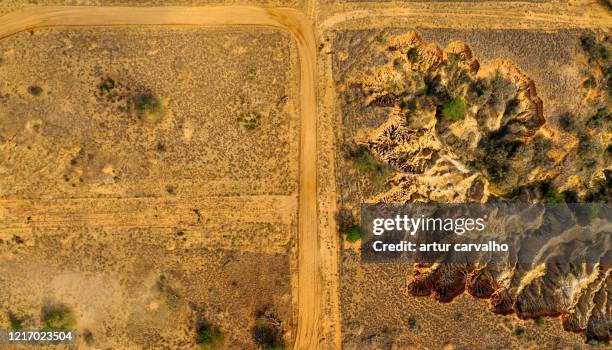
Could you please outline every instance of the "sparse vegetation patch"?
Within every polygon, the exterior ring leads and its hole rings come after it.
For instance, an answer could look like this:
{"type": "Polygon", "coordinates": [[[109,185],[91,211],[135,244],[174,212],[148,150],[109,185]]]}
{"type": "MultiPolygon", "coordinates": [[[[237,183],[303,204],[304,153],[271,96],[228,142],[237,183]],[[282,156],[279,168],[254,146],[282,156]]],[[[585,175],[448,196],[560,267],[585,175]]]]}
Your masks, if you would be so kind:
{"type": "Polygon", "coordinates": [[[34,96],[38,96],[42,95],[43,91],[43,90],[40,86],[34,85],[30,86],[27,89],[30,94],[34,96]]]}
{"type": "Polygon", "coordinates": [[[591,35],[585,35],[580,38],[580,42],[583,49],[588,58],[590,65],[592,69],[588,77],[583,84],[584,87],[598,89],[607,93],[608,97],[612,95],[612,42],[608,36],[604,37],[598,37],[591,35]]]}
{"type": "Polygon", "coordinates": [[[23,320],[18,317],[14,314],[10,312],[9,311],[8,318],[9,316],[10,328],[12,330],[21,330],[23,327],[23,320]]]}
{"type": "Polygon", "coordinates": [[[58,306],[43,311],[43,329],[47,330],[62,331],[68,331],[73,330],[76,323],[75,319],[70,310],[63,306],[58,306]]]}
{"type": "Polygon", "coordinates": [[[285,350],[286,347],[282,338],[282,333],[281,322],[273,311],[269,308],[264,309],[259,311],[256,316],[256,324],[252,331],[252,336],[254,341],[261,349],[268,350],[285,350]]]}
{"type": "Polygon", "coordinates": [[[117,82],[112,78],[108,77],[104,79],[103,79],[99,86],[98,87],[101,92],[108,94],[110,94],[113,89],[117,86],[117,82]]]}
{"type": "Polygon", "coordinates": [[[243,126],[245,130],[249,131],[253,131],[258,128],[261,122],[261,115],[257,113],[253,112],[248,112],[238,116],[237,119],[238,123],[243,126]]]}
{"type": "Polygon", "coordinates": [[[142,120],[155,123],[159,122],[163,117],[163,107],[161,101],[153,94],[148,92],[144,92],[135,97],[135,104],[138,117],[142,120]]]}
{"type": "Polygon", "coordinates": [[[360,226],[356,224],[353,225],[347,229],[346,233],[346,237],[349,242],[356,242],[360,240],[361,238],[361,226],[360,226]]]}
{"type": "Polygon", "coordinates": [[[205,350],[210,350],[219,349],[223,346],[224,342],[224,337],[219,331],[215,329],[207,322],[202,318],[199,322],[196,331],[196,343],[200,349],[205,350]]]}
{"type": "Polygon", "coordinates": [[[451,100],[445,104],[442,110],[443,117],[448,121],[457,121],[463,119],[465,115],[466,111],[466,105],[465,101],[462,97],[458,97],[451,100]]]}
{"type": "Polygon", "coordinates": [[[377,160],[369,150],[365,147],[359,147],[358,149],[352,152],[350,156],[353,162],[355,169],[360,172],[368,175],[374,184],[382,184],[393,174],[392,169],[387,165],[377,160]]]}
{"type": "Polygon", "coordinates": [[[484,175],[493,182],[503,181],[505,179],[510,167],[507,161],[514,157],[521,149],[522,144],[518,141],[507,141],[500,139],[495,134],[480,141],[477,148],[475,159],[468,162],[469,165],[478,170],[482,171],[484,175]]]}

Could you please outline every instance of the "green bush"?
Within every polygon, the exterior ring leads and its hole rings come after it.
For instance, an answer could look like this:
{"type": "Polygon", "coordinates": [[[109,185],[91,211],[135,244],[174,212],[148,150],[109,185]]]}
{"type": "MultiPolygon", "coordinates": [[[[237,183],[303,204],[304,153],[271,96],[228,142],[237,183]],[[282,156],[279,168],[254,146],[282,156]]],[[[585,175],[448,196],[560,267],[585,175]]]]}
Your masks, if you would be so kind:
{"type": "Polygon", "coordinates": [[[487,79],[480,78],[471,82],[469,86],[468,93],[469,102],[481,104],[486,102],[491,96],[493,92],[493,88],[491,82],[487,79]]]}
{"type": "Polygon", "coordinates": [[[254,328],[252,333],[253,339],[258,346],[263,349],[268,350],[284,350],[285,346],[279,338],[278,331],[269,326],[261,325],[254,328]]]}
{"type": "Polygon", "coordinates": [[[457,121],[463,119],[467,110],[466,103],[462,97],[458,97],[451,100],[443,106],[442,113],[445,120],[450,121],[457,121]]]}
{"type": "Polygon", "coordinates": [[[514,330],[515,337],[516,336],[520,338],[524,336],[525,334],[525,329],[522,327],[521,326],[517,326],[514,330]]]}
{"type": "Polygon", "coordinates": [[[606,108],[604,107],[599,109],[595,114],[588,119],[586,125],[591,128],[598,129],[602,129],[602,126],[609,130],[612,126],[612,113],[606,108]]]}
{"type": "Polygon", "coordinates": [[[411,315],[408,319],[407,322],[407,326],[410,330],[417,331],[421,328],[420,327],[415,317],[411,315]]]}
{"type": "Polygon", "coordinates": [[[568,132],[575,132],[576,130],[576,126],[574,122],[574,117],[571,113],[567,112],[560,115],[558,120],[560,128],[565,131],[568,132]]]}
{"type": "Polygon", "coordinates": [[[393,61],[393,65],[395,69],[400,71],[403,70],[403,65],[402,60],[398,58],[393,61]]]}
{"type": "Polygon", "coordinates": [[[551,148],[552,145],[550,139],[540,135],[536,135],[532,140],[533,146],[533,161],[537,163],[546,163],[549,159],[547,153],[551,148]]]}
{"type": "Polygon", "coordinates": [[[594,203],[609,203],[612,199],[612,171],[608,170],[604,170],[604,179],[600,179],[594,182],[593,187],[589,191],[585,198],[585,202],[594,203]]]}
{"type": "Polygon", "coordinates": [[[70,312],[70,311],[62,307],[62,308],[51,309],[44,312],[43,319],[43,330],[62,331],[68,331],[73,330],[76,323],[74,318],[70,312]]]}
{"type": "Polygon", "coordinates": [[[521,195],[528,194],[530,198],[535,198],[540,203],[578,203],[582,201],[578,199],[578,194],[573,190],[565,190],[561,191],[549,180],[544,181],[538,181],[516,188],[511,192],[505,195],[504,198],[514,200],[519,199],[521,195]]]}
{"type": "Polygon", "coordinates": [[[598,2],[603,6],[610,11],[612,11],[612,1],[610,0],[599,0],[598,2]]]}
{"type": "Polygon", "coordinates": [[[201,348],[199,349],[207,350],[211,350],[220,348],[223,344],[224,338],[221,333],[213,329],[209,326],[200,326],[197,332],[196,340],[196,344],[201,348]]]}
{"type": "Polygon", "coordinates": [[[566,202],[565,195],[561,192],[555,188],[552,188],[544,194],[544,202],[547,203],[564,203],[566,202]]]}
{"type": "Polygon", "coordinates": [[[396,329],[385,328],[380,334],[388,343],[392,344],[398,341],[400,336],[399,331],[396,329]]]}
{"type": "Polygon", "coordinates": [[[175,293],[176,292],[170,291],[169,292],[166,299],[166,304],[168,308],[173,310],[178,308],[180,301],[180,296],[175,293]]]}
{"type": "Polygon", "coordinates": [[[361,238],[361,226],[354,224],[346,230],[346,237],[348,241],[353,242],[359,241],[361,238]]]}
{"type": "Polygon", "coordinates": [[[258,346],[259,349],[270,350],[282,350],[286,349],[283,339],[281,325],[282,323],[274,311],[268,305],[264,308],[257,311],[255,326],[252,330],[252,337],[254,341],[258,346]]]}
{"type": "Polygon", "coordinates": [[[410,62],[414,63],[415,62],[419,59],[419,53],[417,49],[415,48],[410,48],[406,54],[406,56],[410,62]]]}
{"type": "Polygon", "coordinates": [[[237,121],[248,131],[252,131],[256,129],[260,124],[261,120],[261,116],[257,113],[253,112],[249,112],[244,114],[237,117],[237,121]]]}
{"type": "Polygon", "coordinates": [[[11,330],[21,330],[23,327],[23,321],[11,313],[9,313],[9,317],[10,327],[11,330]]]}
{"type": "Polygon", "coordinates": [[[580,40],[581,40],[581,44],[583,49],[588,55],[591,61],[596,61],[600,59],[606,60],[609,57],[609,53],[606,47],[599,43],[594,37],[590,36],[582,36],[580,40]]]}
{"type": "Polygon", "coordinates": [[[117,86],[117,84],[115,80],[109,77],[107,77],[102,81],[98,87],[101,92],[108,94],[117,86]]]}
{"type": "Polygon", "coordinates": [[[581,132],[580,132],[578,136],[579,144],[578,142],[578,147],[577,151],[581,156],[585,156],[591,154],[595,145],[593,143],[591,138],[588,134],[581,132]]]}
{"type": "Polygon", "coordinates": [[[136,97],[135,101],[137,114],[140,119],[151,122],[158,122],[162,119],[163,115],[163,108],[161,103],[157,97],[152,94],[147,92],[148,93],[142,93],[136,97]]]}
{"type": "Polygon", "coordinates": [[[351,154],[353,161],[354,166],[357,171],[368,174],[371,180],[376,184],[381,184],[385,182],[392,174],[391,168],[377,160],[367,148],[363,147],[356,151],[351,154]]]}
{"type": "Polygon", "coordinates": [[[415,101],[413,100],[402,100],[400,104],[400,108],[403,110],[415,110],[417,106],[415,101]]]}
{"type": "Polygon", "coordinates": [[[603,76],[602,81],[602,87],[608,94],[608,96],[612,96],[612,62],[607,65],[608,66],[602,67],[602,72],[603,76]]]}
{"type": "Polygon", "coordinates": [[[521,149],[523,145],[520,141],[506,141],[501,139],[496,135],[492,135],[487,138],[480,140],[476,152],[476,158],[467,163],[472,167],[483,172],[483,173],[491,182],[498,183],[503,181],[507,174],[509,169],[507,161],[513,158],[521,149]]]}
{"type": "Polygon", "coordinates": [[[583,85],[584,88],[593,88],[597,86],[597,82],[595,78],[591,75],[586,79],[584,80],[582,85],[583,85]]]}
{"type": "Polygon", "coordinates": [[[43,90],[40,86],[33,85],[33,86],[28,87],[28,91],[31,95],[35,96],[39,96],[42,94],[43,90]]]}
{"type": "Polygon", "coordinates": [[[366,150],[362,150],[355,154],[353,160],[354,158],[354,165],[356,169],[360,172],[366,173],[371,171],[375,167],[376,163],[375,159],[370,152],[366,150]]]}

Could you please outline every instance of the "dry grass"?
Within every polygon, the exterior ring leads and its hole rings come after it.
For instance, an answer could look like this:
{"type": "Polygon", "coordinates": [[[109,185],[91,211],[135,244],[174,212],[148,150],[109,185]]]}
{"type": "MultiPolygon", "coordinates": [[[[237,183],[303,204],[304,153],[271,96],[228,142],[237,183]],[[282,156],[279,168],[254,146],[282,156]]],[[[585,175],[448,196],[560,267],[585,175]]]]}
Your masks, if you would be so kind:
{"type": "MultiPolygon", "coordinates": [[[[41,326],[41,311],[48,303],[66,305],[74,319],[81,341],[97,347],[128,348],[196,348],[195,316],[203,314],[232,349],[254,348],[251,332],[258,310],[271,305],[282,322],[281,333],[290,343],[294,324],[292,286],[297,215],[297,160],[296,53],[288,34],[269,29],[171,29],[147,28],[46,29],[20,33],[0,42],[1,59],[0,106],[0,171],[3,175],[0,185],[0,274],[6,277],[0,287],[0,305],[19,316],[24,328],[41,326]],[[251,113],[259,115],[257,128],[246,130],[237,117],[251,113]]],[[[1,313],[0,322],[10,324],[9,314],[1,313]]]]}

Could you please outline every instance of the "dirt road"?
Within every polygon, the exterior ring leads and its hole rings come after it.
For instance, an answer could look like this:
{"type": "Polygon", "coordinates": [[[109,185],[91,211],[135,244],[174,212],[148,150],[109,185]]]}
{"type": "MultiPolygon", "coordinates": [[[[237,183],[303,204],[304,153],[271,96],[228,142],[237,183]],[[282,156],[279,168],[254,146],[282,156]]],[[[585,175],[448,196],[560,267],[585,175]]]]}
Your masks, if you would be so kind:
{"type": "Polygon", "coordinates": [[[538,29],[599,28],[606,29],[612,27],[612,14],[601,6],[592,6],[588,3],[565,3],[547,2],[543,3],[499,2],[491,2],[431,2],[413,3],[402,6],[365,3],[357,3],[350,6],[344,6],[340,9],[329,9],[330,15],[321,19],[317,26],[317,30],[335,29],[378,28],[401,26],[408,24],[412,27],[501,29],[538,29]]]}
{"type": "Polygon", "coordinates": [[[314,33],[306,17],[296,10],[283,8],[271,9],[244,6],[236,7],[229,6],[217,7],[101,7],[64,6],[60,7],[33,7],[7,14],[0,18],[0,39],[21,31],[37,27],[70,26],[149,25],[197,25],[202,26],[247,25],[270,26],[286,30],[293,34],[297,44],[300,64],[300,104],[301,108],[300,143],[300,174],[298,246],[299,251],[298,264],[298,328],[294,349],[314,349],[318,347],[319,334],[320,292],[319,254],[317,209],[316,150],[317,139],[316,120],[316,47],[314,33]]]}

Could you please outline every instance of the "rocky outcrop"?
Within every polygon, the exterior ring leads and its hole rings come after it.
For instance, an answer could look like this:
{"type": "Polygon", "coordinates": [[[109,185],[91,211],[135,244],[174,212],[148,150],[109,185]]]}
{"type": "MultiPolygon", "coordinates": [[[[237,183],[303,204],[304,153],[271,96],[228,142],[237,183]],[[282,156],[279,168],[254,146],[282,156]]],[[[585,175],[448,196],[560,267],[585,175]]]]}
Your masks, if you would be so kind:
{"type": "MultiPolygon", "coordinates": [[[[369,146],[375,155],[402,173],[402,179],[395,179],[399,186],[381,199],[409,202],[414,194],[406,190],[410,183],[422,181],[421,176],[427,173],[427,179],[432,177],[432,169],[444,167],[443,177],[456,172],[459,177],[484,180],[493,194],[502,194],[528,182],[536,171],[530,142],[536,132],[544,123],[542,103],[537,96],[533,82],[509,61],[494,61],[481,66],[465,43],[453,41],[443,50],[436,45],[423,41],[417,33],[411,32],[391,39],[388,47],[389,63],[377,69],[374,74],[363,77],[360,82],[369,105],[388,109],[389,119],[385,124],[372,132],[369,146]],[[482,177],[472,176],[479,172],[482,177]]],[[[469,185],[464,185],[452,198],[461,201],[466,199],[469,185]]],[[[431,195],[440,196],[436,191],[431,191],[431,195]]],[[[428,200],[436,199],[426,195],[428,200]]]]}

